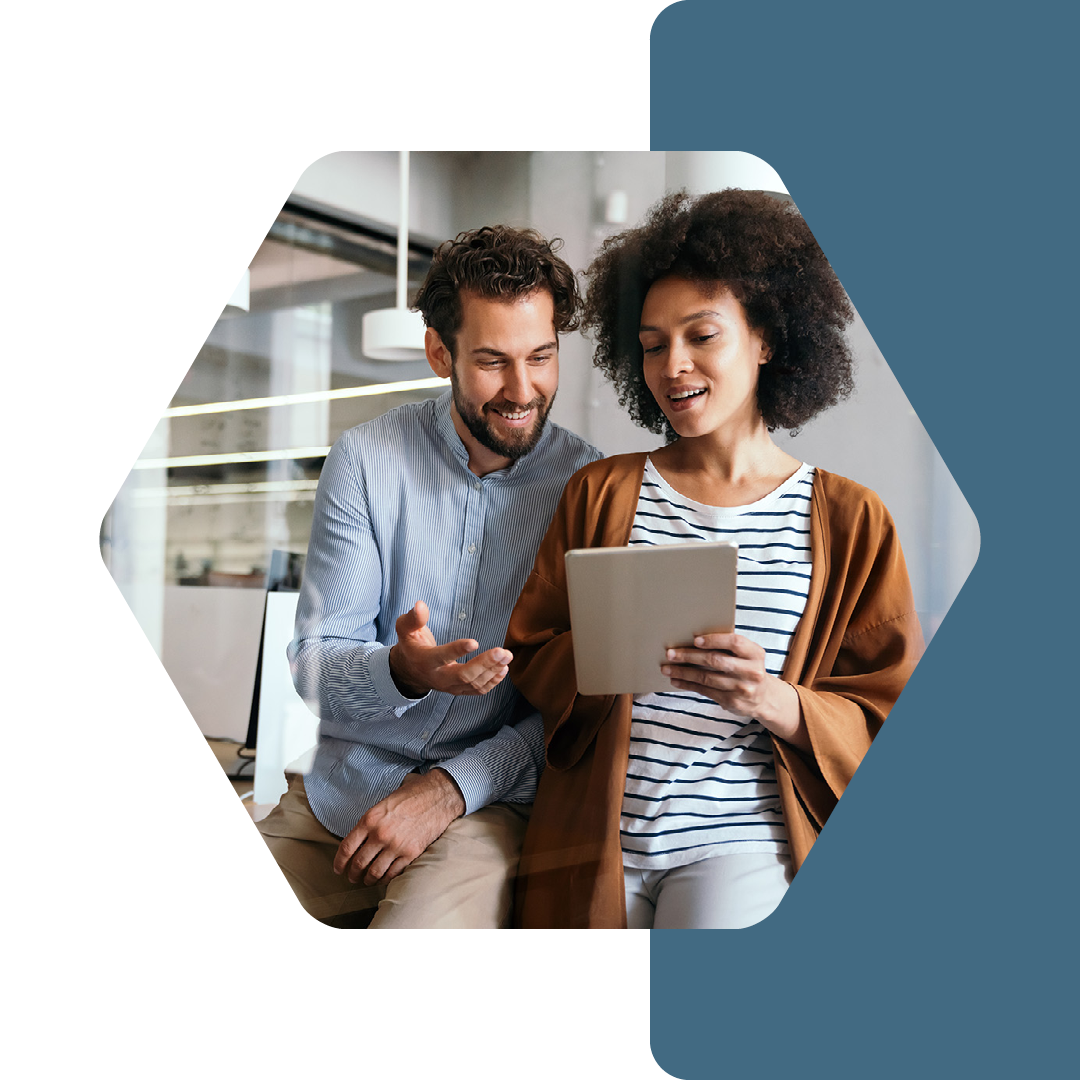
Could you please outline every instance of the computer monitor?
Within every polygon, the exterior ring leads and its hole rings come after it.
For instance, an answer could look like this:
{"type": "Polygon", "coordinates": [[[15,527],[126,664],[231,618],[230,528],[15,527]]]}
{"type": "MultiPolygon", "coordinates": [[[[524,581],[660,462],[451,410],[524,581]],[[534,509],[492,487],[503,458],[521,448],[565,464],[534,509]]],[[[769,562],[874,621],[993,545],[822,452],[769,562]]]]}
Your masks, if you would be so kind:
{"type": "MultiPolygon", "coordinates": [[[[275,549],[272,553],[266,581],[266,592],[299,592],[306,555],[275,549]]],[[[248,728],[243,748],[254,752],[257,743],[259,708],[264,657],[266,620],[266,606],[264,602],[263,624],[256,666],[248,728]]]]}

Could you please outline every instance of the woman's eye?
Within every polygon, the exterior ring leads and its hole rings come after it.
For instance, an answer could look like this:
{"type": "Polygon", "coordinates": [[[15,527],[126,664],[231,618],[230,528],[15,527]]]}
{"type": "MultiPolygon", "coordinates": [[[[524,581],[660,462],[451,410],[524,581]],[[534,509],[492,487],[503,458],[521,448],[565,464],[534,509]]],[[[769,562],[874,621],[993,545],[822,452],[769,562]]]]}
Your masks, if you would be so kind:
{"type": "Polygon", "coordinates": [[[717,336],[715,333],[711,333],[712,334],[698,336],[693,339],[694,341],[699,343],[704,342],[711,340],[717,336]]]}
{"type": "Polygon", "coordinates": [[[662,345],[654,345],[650,346],[643,346],[643,351],[645,355],[647,355],[659,352],[662,349],[662,345]]]}

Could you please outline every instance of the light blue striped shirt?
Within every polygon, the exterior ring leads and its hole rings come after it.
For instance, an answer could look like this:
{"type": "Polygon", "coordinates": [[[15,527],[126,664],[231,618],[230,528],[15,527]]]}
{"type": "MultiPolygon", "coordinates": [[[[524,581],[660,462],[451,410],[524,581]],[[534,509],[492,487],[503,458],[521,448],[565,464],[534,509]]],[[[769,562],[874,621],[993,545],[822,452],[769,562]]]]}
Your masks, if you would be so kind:
{"type": "Polygon", "coordinates": [[[388,655],[396,639],[395,620],[421,599],[430,607],[429,627],[440,644],[464,637],[478,640],[481,651],[502,646],[511,613],[566,482],[577,469],[603,455],[583,440],[550,422],[535,449],[507,468],[479,478],[468,469],[468,452],[453,427],[449,392],[435,400],[405,405],[344,433],[330,451],[320,477],[293,641],[288,651],[296,689],[320,718],[318,752],[305,784],[312,811],[334,835],[344,836],[371,806],[397,789],[409,771],[443,767],[457,782],[469,813],[494,801],[531,802],[544,758],[542,725],[538,713],[529,712],[508,678],[486,695],[457,697],[434,690],[419,700],[401,696],[390,674],[388,655]]]}

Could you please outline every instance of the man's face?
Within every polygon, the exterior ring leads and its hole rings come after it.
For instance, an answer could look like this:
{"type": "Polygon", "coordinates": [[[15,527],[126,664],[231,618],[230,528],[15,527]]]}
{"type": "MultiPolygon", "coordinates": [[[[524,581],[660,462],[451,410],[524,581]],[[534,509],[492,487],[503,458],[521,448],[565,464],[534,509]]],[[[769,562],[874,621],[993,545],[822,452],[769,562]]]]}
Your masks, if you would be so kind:
{"type": "Polygon", "coordinates": [[[558,387],[558,347],[552,297],[546,290],[539,290],[513,301],[487,299],[466,291],[462,296],[462,325],[456,336],[453,360],[435,332],[429,329],[429,360],[435,372],[451,379],[455,426],[470,453],[470,458],[486,470],[503,467],[532,450],[539,439],[558,387]]]}

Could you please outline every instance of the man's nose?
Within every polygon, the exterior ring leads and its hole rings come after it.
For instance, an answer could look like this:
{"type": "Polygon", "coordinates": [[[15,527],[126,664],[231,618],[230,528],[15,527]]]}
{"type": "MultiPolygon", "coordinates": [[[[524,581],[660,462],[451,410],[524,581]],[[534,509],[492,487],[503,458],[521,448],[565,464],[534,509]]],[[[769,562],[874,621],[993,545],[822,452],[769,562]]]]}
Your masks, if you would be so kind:
{"type": "Polygon", "coordinates": [[[503,390],[504,397],[509,401],[521,405],[527,404],[533,400],[534,395],[532,383],[529,372],[525,366],[516,364],[507,367],[503,390]]]}

